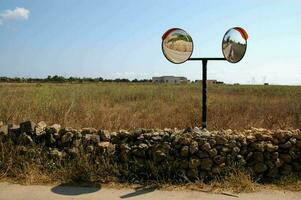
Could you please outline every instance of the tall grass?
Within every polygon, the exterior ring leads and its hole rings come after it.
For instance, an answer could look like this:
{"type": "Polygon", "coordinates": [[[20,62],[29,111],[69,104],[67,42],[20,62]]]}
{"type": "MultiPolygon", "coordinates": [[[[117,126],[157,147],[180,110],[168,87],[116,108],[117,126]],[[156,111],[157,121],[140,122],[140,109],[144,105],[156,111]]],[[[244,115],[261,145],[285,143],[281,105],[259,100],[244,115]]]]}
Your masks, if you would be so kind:
{"type": "MultiPolygon", "coordinates": [[[[87,127],[94,127],[112,130],[123,129],[131,129],[136,127],[153,128],[175,127],[182,128],[200,126],[201,122],[201,85],[194,84],[178,85],[128,84],[105,83],[97,84],[0,84],[0,120],[9,123],[18,123],[24,120],[31,119],[35,121],[45,121],[49,124],[58,123],[76,128],[87,127]]],[[[269,128],[301,128],[301,87],[285,86],[251,86],[209,85],[208,92],[208,129],[243,129],[251,126],[269,128]]]]}

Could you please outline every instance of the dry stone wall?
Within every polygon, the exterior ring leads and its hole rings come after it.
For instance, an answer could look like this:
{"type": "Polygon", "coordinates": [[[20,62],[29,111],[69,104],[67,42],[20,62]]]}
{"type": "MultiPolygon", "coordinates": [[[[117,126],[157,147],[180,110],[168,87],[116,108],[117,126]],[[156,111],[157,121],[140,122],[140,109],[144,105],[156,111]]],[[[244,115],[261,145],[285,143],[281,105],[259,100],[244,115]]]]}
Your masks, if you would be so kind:
{"type": "Polygon", "coordinates": [[[152,179],[155,175],[161,177],[167,176],[185,180],[203,180],[224,174],[228,167],[233,166],[250,171],[255,178],[276,178],[292,174],[300,177],[301,171],[301,130],[270,130],[253,128],[249,130],[239,131],[232,130],[212,131],[202,130],[198,128],[181,130],[175,129],[137,129],[129,131],[123,130],[112,132],[90,128],[75,129],[61,126],[57,124],[47,126],[45,122],[34,123],[30,120],[17,125],[5,125],[0,122],[0,139],[5,144],[15,145],[24,152],[40,147],[41,151],[51,159],[59,160],[79,158],[83,153],[89,157],[92,163],[100,157],[110,160],[116,167],[116,176],[123,177],[134,176],[138,179],[152,179]]]}

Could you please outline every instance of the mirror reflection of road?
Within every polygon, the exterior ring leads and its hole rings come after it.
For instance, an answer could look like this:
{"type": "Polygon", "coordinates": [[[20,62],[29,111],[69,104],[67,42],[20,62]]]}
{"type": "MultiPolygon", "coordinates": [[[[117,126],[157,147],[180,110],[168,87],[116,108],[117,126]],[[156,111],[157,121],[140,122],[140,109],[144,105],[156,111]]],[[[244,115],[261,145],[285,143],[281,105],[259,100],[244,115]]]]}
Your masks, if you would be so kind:
{"type": "Polygon", "coordinates": [[[245,51],[245,45],[244,45],[233,43],[229,44],[224,44],[223,51],[225,55],[226,58],[231,61],[236,62],[240,60],[243,56],[245,51]]]}
{"type": "Polygon", "coordinates": [[[164,46],[163,46],[165,54],[168,58],[170,60],[171,60],[176,63],[180,63],[186,60],[190,57],[191,53],[192,52],[185,52],[173,50],[168,48],[164,46]]]}

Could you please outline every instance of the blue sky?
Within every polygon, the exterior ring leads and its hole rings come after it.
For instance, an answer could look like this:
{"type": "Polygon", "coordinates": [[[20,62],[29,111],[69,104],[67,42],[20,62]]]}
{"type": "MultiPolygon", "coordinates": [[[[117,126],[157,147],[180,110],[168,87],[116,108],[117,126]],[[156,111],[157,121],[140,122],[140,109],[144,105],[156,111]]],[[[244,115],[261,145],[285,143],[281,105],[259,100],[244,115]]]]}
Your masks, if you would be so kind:
{"type": "Polygon", "coordinates": [[[242,61],[236,64],[232,64],[222,61],[208,62],[208,79],[216,79],[229,83],[239,82],[245,84],[253,83],[260,84],[266,82],[277,84],[301,85],[301,1],[254,0],[250,1],[219,1],[215,0],[205,1],[193,1],[175,0],[171,1],[153,0],[126,0],[91,0],[87,1],[77,0],[0,0],[0,76],[23,77],[43,77],[56,74],[66,76],[142,79],[162,75],[181,75],[193,80],[201,77],[201,64],[197,62],[189,62],[179,65],[172,64],[166,60],[161,51],[161,36],[169,28],[178,27],[188,31],[194,40],[194,50],[193,57],[222,56],[221,47],[221,41],[224,34],[229,28],[240,26],[246,29],[249,35],[248,46],[246,54],[242,61]]]}

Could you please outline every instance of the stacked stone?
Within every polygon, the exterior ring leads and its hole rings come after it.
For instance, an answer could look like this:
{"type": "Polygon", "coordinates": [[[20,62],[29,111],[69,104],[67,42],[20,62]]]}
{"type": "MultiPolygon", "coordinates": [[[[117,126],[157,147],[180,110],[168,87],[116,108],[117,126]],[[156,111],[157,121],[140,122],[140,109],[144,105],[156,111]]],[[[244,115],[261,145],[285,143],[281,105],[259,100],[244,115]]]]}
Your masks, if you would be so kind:
{"type": "Polygon", "coordinates": [[[179,173],[183,177],[193,180],[208,178],[223,174],[228,168],[233,166],[249,170],[255,177],[268,178],[275,178],[286,175],[294,174],[300,176],[301,172],[301,130],[270,130],[253,128],[249,130],[239,131],[231,130],[213,131],[201,130],[198,128],[181,130],[175,129],[137,129],[129,131],[125,130],[121,130],[116,132],[111,132],[104,130],[97,130],[93,128],[84,128],[79,130],[71,128],[63,128],[57,124],[47,126],[45,122],[40,122],[36,124],[30,120],[17,125],[5,125],[0,123],[0,137],[2,141],[12,141],[14,145],[22,146],[23,151],[27,151],[38,146],[43,147],[43,151],[51,158],[56,159],[67,159],[78,158],[81,153],[90,156],[92,160],[97,157],[101,156],[109,159],[116,163],[121,175],[132,173],[138,176],[147,173],[150,167],[158,168],[158,173],[164,177],[164,171],[172,167],[176,170],[172,171],[165,171],[167,173],[179,173]]]}

